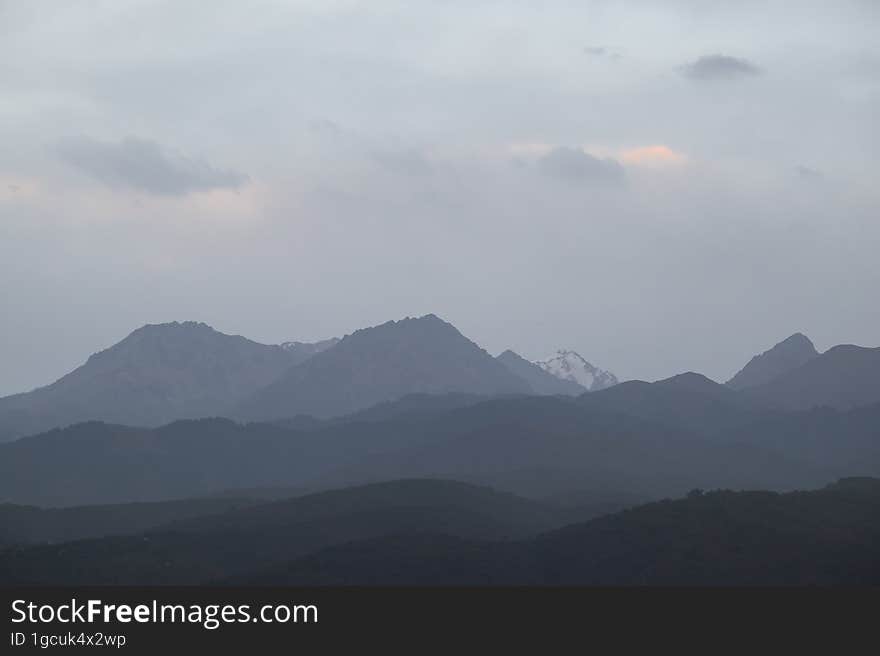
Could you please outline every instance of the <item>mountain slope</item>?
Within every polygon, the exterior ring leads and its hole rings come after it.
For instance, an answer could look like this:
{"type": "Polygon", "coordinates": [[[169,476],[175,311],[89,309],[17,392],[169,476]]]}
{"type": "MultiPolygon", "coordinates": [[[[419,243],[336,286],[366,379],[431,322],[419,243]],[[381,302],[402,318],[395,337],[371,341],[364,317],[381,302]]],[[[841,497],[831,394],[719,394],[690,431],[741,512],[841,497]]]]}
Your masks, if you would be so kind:
{"type": "Polygon", "coordinates": [[[867,584],[880,582],[880,565],[875,557],[880,544],[880,514],[875,511],[880,498],[880,479],[848,479],[816,491],[786,493],[718,491],[704,494],[694,493],[685,499],[655,503],[552,532],[536,540],[538,559],[544,564],[543,579],[547,584],[616,585],[756,585],[867,584]]]}
{"type": "Polygon", "coordinates": [[[355,412],[379,403],[418,393],[438,394],[451,392],[490,395],[530,393],[530,387],[452,326],[432,314],[417,318],[408,318],[357,331],[345,337],[333,347],[288,370],[279,380],[258,392],[239,406],[235,415],[247,419],[270,420],[305,414],[321,417],[331,417],[355,412]]]}
{"type": "Polygon", "coordinates": [[[576,396],[588,391],[578,383],[571,380],[562,379],[550,373],[536,364],[526,360],[511,350],[507,350],[496,357],[511,373],[526,381],[531,387],[534,393],[542,395],[551,395],[562,394],[576,396]]]}
{"type": "Polygon", "coordinates": [[[50,542],[54,543],[113,535],[133,534],[142,532],[173,521],[222,512],[257,504],[255,500],[230,497],[218,497],[149,503],[84,506],[68,508],[44,508],[6,504],[0,504],[0,545],[18,545],[50,542]]]}
{"type": "Polygon", "coordinates": [[[79,424],[20,439],[0,446],[0,501],[45,506],[64,506],[168,500],[206,496],[224,489],[289,484],[303,474],[297,466],[298,452],[303,446],[296,433],[266,424],[245,427],[224,419],[200,419],[175,422],[160,428],[137,428],[93,422],[79,424]]]}
{"type": "Polygon", "coordinates": [[[255,343],[240,336],[225,335],[202,323],[190,322],[147,325],[133,332],[119,343],[90,357],[86,363],[54,383],[30,392],[0,399],[0,439],[7,439],[88,420],[100,420],[131,425],[156,426],[176,419],[214,415],[272,382],[291,366],[303,361],[308,355],[289,349],[255,343]]]}
{"type": "MultiPolygon", "coordinates": [[[[317,480],[333,487],[346,481],[379,480],[399,476],[432,476],[487,483],[522,494],[535,489],[539,494],[558,495],[584,488],[655,498],[695,487],[718,486],[782,489],[815,484],[834,476],[822,466],[801,462],[796,454],[774,452],[760,444],[730,444],[684,428],[678,423],[663,424],[585,402],[591,394],[573,399],[562,397],[534,397],[494,400],[453,411],[444,417],[431,419],[430,426],[408,425],[409,439],[389,448],[378,445],[355,460],[344,455],[317,480]],[[542,478],[536,487],[534,477],[542,478]]],[[[384,426],[389,436],[394,434],[391,424],[384,426]]],[[[731,423],[740,420],[730,414],[731,423]]]]}
{"type": "Polygon", "coordinates": [[[552,508],[488,490],[449,481],[398,481],[314,495],[181,521],[135,536],[76,541],[65,544],[8,549],[0,553],[0,585],[191,584],[214,582],[267,585],[690,585],[878,585],[880,568],[876,555],[880,546],[880,479],[849,478],[817,490],[781,494],[763,491],[694,491],[685,498],[651,503],[591,520],[555,528],[562,518],[552,508]],[[550,525],[549,532],[533,535],[550,525]]]}
{"type": "Polygon", "coordinates": [[[880,402],[880,348],[868,348],[850,345],[836,346],[799,367],[765,384],[743,390],[743,394],[750,398],[761,401],[769,406],[789,410],[805,410],[818,406],[827,406],[839,409],[846,409],[880,402]]]}
{"type": "Polygon", "coordinates": [[[331,547],[280,566],[270,567],[232,582],[240,584],[296,585],[637,585],[696,586],[715,585],[877,585],[880,581],[880,562],[876,559],[880,544],[880,479],[847,479],[820,490],[782,494],[770,492],[696,492],[683,499],[654,503],[562,528],[521,543],[483,542],[442,535],[395,535],[331,547]]]}
{"type": "Polygon", "coordinates": [[[576,352],[568,350],[559,350],[555,355],[544,360],[535,362],[535,364],[548,373],[562,380],[573,382],[578,384],[589,391],[596,391],[610,387],[618,383],[616,376],[610,372],[595,367],[576,352]]]}
{"type": "Polygon", "coordinates": [[[203,583],[272,565],[335,544],[400,533],[414,535],[435,531],[471,539],[500,539],[521,538],[565,524],[570,515],[550,506],[481,487],[443,480],[400,480],[322,493],[179,521],[134,537],[115,537],[0,552],[0,583],[113,584],[162,584],[203,583]]]}
{"type": "Polygon", "coordinates": [[[786,453],[794,455],[802,462],[808,462],[831,469],[839,476],[875,476],[880,474],[880,402],[843,411],[827,407],[815,408],[802,412],[771,415],[762,420],[733,427],[720,435],[718,439],[729,444],[741,444],[760,445],[777,453],[786,453]]]}
{"type": "Polygon", "coordinates": [[[754,357],[735,375],[725,384],[732,389],[739,390],[764,384],[805,364],[819,355],[811,341],[804,335],[800,333],[795,333],[770,349],[754,357]]]}
{"type": "Polygon", "coordinates": [[[745,425],[769,416],[771,412],[734,391],[701,375],[690,372],[652,383],[640,381],[628,381],[607,389],[582,397],[579,401],[588,407],[617,412],[667,426],[706,436],[737,426],[745,425]]]}

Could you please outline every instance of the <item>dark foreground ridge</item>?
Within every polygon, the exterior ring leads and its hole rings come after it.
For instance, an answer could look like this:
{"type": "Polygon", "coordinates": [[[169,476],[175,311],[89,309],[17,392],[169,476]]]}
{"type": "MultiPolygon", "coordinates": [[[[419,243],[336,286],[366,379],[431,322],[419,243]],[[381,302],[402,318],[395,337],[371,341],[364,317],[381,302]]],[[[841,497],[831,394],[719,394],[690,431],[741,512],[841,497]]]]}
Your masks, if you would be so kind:
{"type": "Polygon", "coordinates": [[[398,535],[334,547],[234,582],[280,585],[658,585],[670,586],[769,585],[875,585],[880,583],[880,512],[880,479],[847,479],[817,491],[782,494],[767,492],[694,491],[685,499],[653,503],[580,524],[572,525],[523,542],[483,543],[446,535],[398,535]]]}
{"type": "Polygon", "coordinates": [[[880,479],[851,478],[817,490],[779,494],[772,492],[693,491],[685,498],[652,503],[586,521],[572,523],[572,511],[475,486],[448,481],[398,481],[324,493],[176,522],[137,536],[84,540],[57,545],[10,548],[0,554],[0,584],[149,584],[376,585],[805,585],[880,583],[880,479]]]}

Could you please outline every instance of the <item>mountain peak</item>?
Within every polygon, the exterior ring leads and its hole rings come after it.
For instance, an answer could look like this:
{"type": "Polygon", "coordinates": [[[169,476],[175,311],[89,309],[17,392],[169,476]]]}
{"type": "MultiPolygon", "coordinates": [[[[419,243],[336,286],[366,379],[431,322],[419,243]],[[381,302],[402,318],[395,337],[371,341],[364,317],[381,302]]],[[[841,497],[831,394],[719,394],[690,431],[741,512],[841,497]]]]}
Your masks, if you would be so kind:
{"type": "Polygon", "coordinates": [[[880,395],[880,348],[870,348],[851,345],[839,345],[811,358],[805,363],[778,376],[764,384],[748,388],[745,393],[772,407],[793,411],[804,410],[824,406],[842,410],[876,403],[880,395]]]}
{"type": "Polygon", "coordinates": [[[240,406],[241,417],[249,419],[275,419],[304,414],[320,417],[329,417],[352,413],[381,402],[394,400],[413,393],[442,394],[453,392],[486,395],[498,395],[531,392],[529,384],[511,372],[449,323],[432,314],[419,317],[409,317],[358,330],[344,337],[332,348],[316,355],[302,365],[291,368],[282,378],[259,392],[240,406]]]}
{"type": "Polygon", "coordinates": [[[803,348],[815,350],[815,348],[812,342],[807,336],[800,332],[796,332],[785,339],[774,347],[793,348],[803,348]]]}
{"type": "Polygon", "coordinates": [[[408,316],[395,320],[390,320],[378,325],[358,329],[343,339],[346,339],[357,335],[387,332],[403,333],[421,330],[443,331],[451,335],[461,335],[456,327],[434,314],[427,314],[422,316],[414,317],[408,316]]]}
{"type": "Polygon", "coordinates": [[[696,392],[714,392],[719,390],[731,395],[731,392],[706,376],[696,372],[688,371],[656,382],[655,384],[661,387],[673,388],[685,391],[696,392]]]}
{"type": "Polygon", "coordinates": [[[510,372],[528,383],[536,395],[565,395],[576,396],[588,391],[577,382],[560,378],[545,370],[536,364],[527,360],[512,350],[508,349],[496,357],[497,361],[504,365],[510,372]]]}
{"type": "Polygon", "coordinates": [[[135,330],[132,334],[147,332],[163,332],[179,330],[184,331],[218,332],[209,325],[203,322],[189,320],[181,322],[176,321],[152,324],[148,323],[135,330]]]}
{"type": "Polygon", "coordinates": [[[262,345],[240,336],[223,334],[204,323],[195,321],[175,322],[143,325],[115,344],[90,356],[85,363],[53,383],[9,400],[0,399],[0,433],[7,438],[88,420],[98,420],[138,426],[156,426],[176,419],[217,415],[259,389],[275,381],[290,367],[305,359],[308,354],[300,356],[279,346],[262,345]]]}
{"type": "Polygon", "coordinates": [[[545,371],[560,379],[576,383],[589,391],[597,391],[617,384],[618,380],[614,374],[608,371],[597,368],[574,350],[560,349],[551,357],[534,363],[545,371]]]}
{"type": "Polygon", "coordinates": [[[810,339],[798,331],[770,349],[754,357],[733,377],[725,384],[732,389],[739,390],[764,384],[784,374],[805,364],[819,355],[810,339]]]}

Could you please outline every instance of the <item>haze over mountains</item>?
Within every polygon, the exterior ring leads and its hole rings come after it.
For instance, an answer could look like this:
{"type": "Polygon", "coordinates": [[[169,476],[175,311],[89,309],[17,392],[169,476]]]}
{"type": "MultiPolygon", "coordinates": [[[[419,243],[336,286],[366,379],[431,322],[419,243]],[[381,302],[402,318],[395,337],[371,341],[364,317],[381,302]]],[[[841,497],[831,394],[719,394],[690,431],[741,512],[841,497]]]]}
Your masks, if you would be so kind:
{"type": "MultiPolygon", "coordinates": [[[[85,364],[48,386],[0,399],[0,441],[84,421],[97,420],[134,426],[154,427],[179,419],[220,416],[253,421],[279,420],[302,416],[317,418],[340,417],[413,394],[461,394],[488,397],[511,395],[579,395],[613,389],[618,381],[612,373],[595,367],[574,351],[560,349],[552,359],[531,362],[509,350],[494,358],[434,314],[387,323],[312,344],[292,341],[273,346],[219,333],[203,323],[187,322],[143,326],[115,345],[90,357],[85,364]]],[[[753,358],[726,385],[731,394],[691,377],[693,402],[707,403],[706,394],[740,398],[734,405],[762,407],[766,411],[804,410],[823,405],[843,410],[880,401],[880,349],[840,345],[820,355],[806,336],[798,333],[753,358]]],[[[674,378],[653,388],[634,380],[617,392],[630,402],[640,388],[656,396],[661,388],[684,383],[674,378]]],[[[604,402],[614,405],[614,393],[604,402]]],[[[644,410],[645,398],[635,403],[644,410]]]]}
{"type": "Polygon", "coordinates": [[[769,410],[716,383],[690,375],[656,383],[629,383],[583,396],[517,396],[495,399],[467,396],[408,397],[382,407],[343,418],[305,422],[242,425],[226,419],[183,420],[153,430],[89,422],[0,445],[0,500],[49,506],[161,500],[208,495],[220,490],[274,486],[316,490],[403,477],[442,477],[488,485],[529,496],[576,496],[589,492],[608,498],[653,498],[680,494],[693,487],[727,487],[737,489],[789,489],[815,486],[846,475],[880,475],[880,403],[844,411],[829,408],[792,413],[769,410]]]}
{"type": "Polygon", "coordinates": [[[328,652],[326,636],[403,638],[427,617],[410,651],[448,634],[462,651],[475,631],[524,643],[523,631],[589,650],[607,632],[620,649],[632,633],[661,644],[664,632],[687,638],[711,615],[759,648],[769,627],[788,640],[829,624],[830,609],[844,617],[833,644],[850,641],[871,605],[773,603],[770,612],[734,599],[732,612],[711,601],[684,608],[608,590],[567,592],[431,593],[437,612],[407,592],[247,590],[244,586],[475,585],[569,586],[880,585],[880,185],[880,0],[785,2],[448,2],[115,0],[72,2],[0,0],[0,582],[16,598],[30,616],[10,627],[12,645],[108,642],[191,653],[301,646],[307,632],[328,652]],[[102,599],[107,634],[62,624],[73,600],[102,599]],[[160,622],[142,621],[123,599],[141,597],[160,622]],[[242,586],[240,590],[149,590],[152,585],[242,586]],[[132,591],[55,586],[147,585],[132,591]]]}
{"type": "Polygon", "coordinates": [[[0,399],[0,437],[10,438],[51,428],[94,419],[136,425],[156,426],[177,419],[222,414],[228,407],[276,379],[287,369],[310,357],[309,349],[301,346],[289,348],[259,344],[242,337],[222,334],[202,323],[190,322],[148,325],[138,329],[114,346],[93,355],[80,367],[53,383],[30,392],[0,399]]]}
{"type": "Polygon", "coordinates": [[[337,545],[285,563],[233,578],[228,582],[285,585],[533,585],[671,586],[824,585],[833,584],[876,585],[880,579],[877,550],[880,545],[880,515],[875,511],[880,497],[880,479],[845,479],[817,490],[784,494],[765,492],[695,491],[684,499],[661,501],[539,534],[528,541],[479,541],[452,535],[397,535],[337,545]]]}
{"type": "Polygon", "coordinates": [[[493,358],[449,324],[431,314],[359,330],[347,336],[310,343],[292,341],[277,345],[265,345],[219,332],[202,323],[188,322],[144,326],[113,346],[90,357],[81,367],[51,384],[33,391],[0,399],[0,441],[84,421],[97,420],[137,426],[157,426],[179,419],[219,416],[256,420],[289,418],[300,414],[318,417],[340,416],[413,393],[457,393],[493,396],[508,394],[581,394],[585,388],[547,373],[526,361],[511,363],[511,354],[493,358]]]}
{"type": "Polygon", "coordinates": [[[454,328],[434,315],[418,318],[409,318],[358,331],[346,336],[335,346],[288,370],[277,380],[244,401],[235,411],[235,415],[249,419],[275,419],[305,414],[321,417],[332,417],[357,411],[384,401],[393,400],[412,393],[461,393],[495,395],[532,393],[531,387],[454,328]]]}
{"type": "MultiPolygon", "coordinates": [[[[876,585],[880,580],[877,549],[880,544],[880,479],[848,478],[812,491],[781,494],[769,492],[693,491],[685,498],[656,502],[597,517],[588,510],[562,507],[457,482],[440,480],[398,480],[278,501],[204,510],[204,515],[162,521],[137,507],[129,509],[139,519],[114,534],[58,544],[34,544],[18,533],[16,545],[0,550],[0,585],[168,585],[172,584],[351,585],[785,585],[847,584],[876,585]],[[130,528],[139,522],[148,526],[140,531],[130,528]]],[[[68,514],[94,515],[89,509],[78,509],[68,514]]]]}
{"type": "Polygon", "coordinates": [[[0,582],[137,583],[280,582],[303,583],[591,583],[824,582],[876,580],[870,555],[878,540],[871,513],[880,463],[880,349],[841,345],[821,354],[799,333],[753,359],[724,386],[692,371],[655,382],[620,382],[570,350],[536,364],[509,350],[494,358],[442,319],[429,315],[389,322],[316,344],[293,342],[269,347],[192,322],[143,327],[49,387],[0,400],[0,420],[6,436],[19,438],[0,446],[0,582]],[[623,508],[695,489],[766,490],[762,493],[714,493],[612,515],[623,508]],[[767,560],[794,548],[799,539],[814,545],[771,577],[767,560]],[[766,492],[819,488],[836,479],[851,480],[806,496],[766,492]],[[850,558],[847,571],[827,565],[831,557],[850,558]],[[539,533],[588,519],[592,521],[557,533],[539,533]],[[20,438],[22,431],[52,429],[20,438]]]}

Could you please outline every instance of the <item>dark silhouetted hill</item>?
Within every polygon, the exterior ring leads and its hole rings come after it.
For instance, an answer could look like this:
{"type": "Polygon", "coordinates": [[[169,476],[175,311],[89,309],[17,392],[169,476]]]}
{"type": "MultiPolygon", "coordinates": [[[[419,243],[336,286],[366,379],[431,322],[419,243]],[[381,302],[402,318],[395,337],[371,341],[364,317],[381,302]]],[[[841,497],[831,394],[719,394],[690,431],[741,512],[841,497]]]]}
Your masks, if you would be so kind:
{"type": "Polygon", "coordinates": [[[877,585],[880,581],[880,512],[880,482],[876,479],[847,479],[821,490],[782,494],[766,492],[695,491],[684,499],[654,503],[563,528],[520,543],[488,543],[447,536],[398,535],[335,546],[249,576],[233,578],[230,582],[272,585],[640,585],[695,586],[716,585],[877,585]]]}
{"type": "Polygon", "coordinates": [[[54,545],[13,549],[0,553],[0,579],[1,583],[136,584],[165,584],[198,583],[248,572],[332,545],[379,536],[404,533],[410,535],[435,532],[472,539],[504,539],[521,538],[570,521],[573,513],[486,488],[449,481],[435,480],[402,480],[327,492],[178,521],[134,537],[113,537],[54,545]]]}
{"type": "Polygon", "coordinates": [[[86,506],[63,508],[43,508],[0,503],[0,545],[42,543],[53,543],[106,536],[139,533],[173,521],[240,508],[256,504],[257,500],[241,497],[226,496],[212,498],[179,500],[163,502],[86,506]]]}

